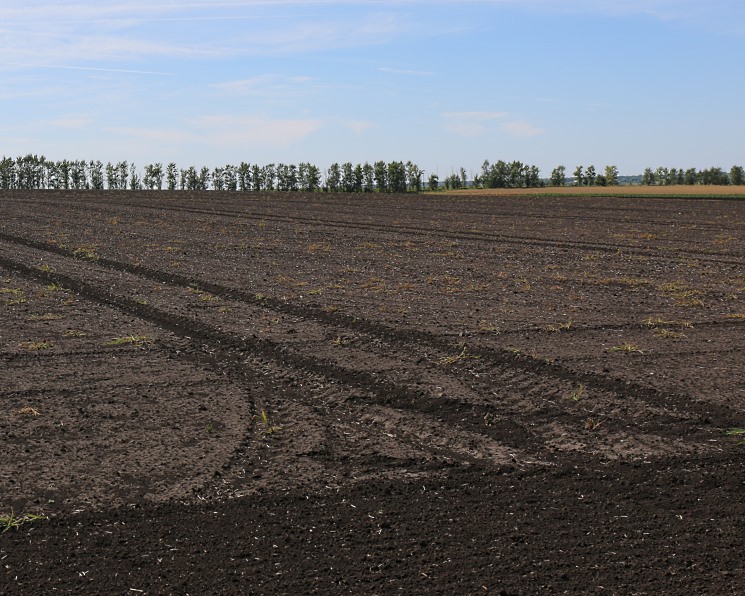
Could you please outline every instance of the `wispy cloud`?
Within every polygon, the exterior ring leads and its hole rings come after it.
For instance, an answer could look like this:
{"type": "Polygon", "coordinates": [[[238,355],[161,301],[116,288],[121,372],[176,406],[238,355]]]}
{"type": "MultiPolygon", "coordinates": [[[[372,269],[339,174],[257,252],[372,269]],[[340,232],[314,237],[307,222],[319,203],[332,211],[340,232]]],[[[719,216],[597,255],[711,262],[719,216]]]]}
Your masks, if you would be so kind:
{"type": "Polygon", "coordinates": [[[307,94],[319,86],[317,80],[308,76],[286,76],[278,74],[265,74],[249,78],[218,83],[211,86],[220,93],[231,95],[260,96],[267,97],[283,97],[307,94]]]}
{"type": "Polygon", "coordinates": [[[205,43],[169,43],[158,40],[150,40],[135,32],[130,35],[98,33],[94,35],[81,31],[37,33],[17,30],[0,37],[0,54],[7,63],[42,65],[51,64],[62,66],[77,66],[82,69],[81,62],[87,65],[104,61],[139,60],[147,58],[179,58],[183,59],[204,58],[217,58],[225,56],[226,52],[219,47],[205,43]]]}
{"type": "Polygon", "coordinates": [[[57,65],[27,63],[7,62],[0,62],[1,65],[31,68],[55,69],[90,71],[134,74],[151,75],[172,76],[176,73],[154,71],[138,70],[90,67],[57,65]]]}
{"type": "Polygon", "coordinates": [[[721,13],[725,11],[742,14],[739,1],[725,0],[636,0],[251,0],[200,2],[185,2],[162,0],[146,4],[142,1],[53,3],[43,0],[29,0],[0,7],[0,22],[21,21],[42,23],[49,22],[60,24],[75,22],[86,23],[93,21],[108,20],[119,22],[128,19],[138,22],[154,19],[177,19],[202,20],[255,18],[256,14],[242,15],[240,11],[301,6],[311,8],[330,6],[373,6],[379,9],[393,9],[418,5],[459,5],[470,4],[493,5],[513,5],[541,11],[579,11],[612,14],[645,14],[660,18],[691,18],[713,12],[721,13]],[[215,11],[233,11],[229,14],[215,14],[215,11]]]}
{"type": "Polygon", "coordinates": [[[382,72],[393,74],[410,76],[427,77],[434,76],[434,72],[430,71],[405,69],[385,67],[379,67],[378,70],[382,72]]]}
{"type": "Polygon", "coordinates": [[[69,117],[63,117],[54,119],[47,121],[47,124],[54,127],[65,129],[79,129],[87,127],[93,123],[92,118],[71,116],[69,117]]]}
{"type": "Polygon", "coordinates": [[[461,136],[468,137],[476,137],[486,132],[488,123],[505,118],[508,115],[504,112],[476,111],[469,112],[447,112],[440,114],[445,121],[446,126],[450,131],[461,136]]]}
{"type": "Polygon", "coordinates": [[[501,129],[510,135],[517,138],[530,138],[538,136],[546,132],[545,130],[537,127],[527,122],[521,121],[515,121],[513,122],[508,122],[501,125],[501,129]]]}
{"type": "Polygon", "coordinates": [[[324,51],[367,46],[381,45],[411,30],[406,18],[400,15],[371,13],[344,18],[331,18],[327,17],[282,23],[281,26],[259,28],[241,44],[233,46],[237,52],[287,54],[324,51]]]}
{"type": "Polygon", "coordinates": [[[231,147],[262,146],[266,147],[285,148],[303,141],[310,135],[324,127],[325,123],[317,119],[286,119],[256,116],[213,115],[199,118],[192,122],[185,123],[183,128],[107,127],[103,130],[107,133],[163,146],[196,144],[222,148],[231,147]]]}
{"type": "Polygon", "coordinates": [[[472,111],[470,112],[446,112],[441,114],[446,126],[451,132],[464,137],[478,137],[491,130],[498,130],[517,138],[531,138],[542,134],[546,131],[523,120],[516,120],[504,121],[511,117],[509,113],[493,111],[472,111]]]}
{"type": "Polygon", "coordinates": [[[658,21],[683,23],[700,28],[732,33],[742,33],[745,29],[745,4],[739,0],[708,0],[704,2],[700,0],[471,0],[479,4],[508,5],[517,6],[534,12],[547,13],[581,13],[589,15],[604,15],[610,18],[637,15],[644,16],[658,21]]]}
{"type": "Polygon", "coordinates": [[[245,117],[230,115],[204,116],[197,121],[209,142],[216,145],[246,146],[255,145],[266,145],[274,147],[287,147],[302,141],[325,126],[325,121],[318,119],[277,119],[269,117],[253,116],[245,117]]]}
{"type": "Polygon", "coordinates": [[[193,132],[170,128],[153,128],[131,127],[106,127],[103,131],[113,134],[132,138],[137,140],[151,143],[166,144],[176,144],[196,142],[203,140],[199,135],[193,132]]]}
{"type": "Polygon", "coordinates": [[[349,121],[344,121],[343,126],[356,134],[362,134],[368,130],[375,127],[375,125],[373,122],[362,120],[353,120],[349,121]]]}
{"type": "MultiPolygon", "coordinates": [[[[180,2],[173,0],[102,2],[51,3],[46,0],[28,0],[23,2],[10,2],[0,7],[0,54],[6,61],[87,67],[106,60],[142,60],[154,58],[211,59],[262,54],[283,55],[380,45],[405,36],[434,36],[457,32],[466,20],[450,23],[425,24],[416,14],[433,4],[441,6],[471,4],[497,8],[502,6],[544,13],[573,12],[612,15],[642,14],[660,20],[725,21],[732,27],[745,22],[745,7],[733,7],[733,1],[710,0],[705,4],[697,0],[462,0],[457,2],[450,0],[259,0],[200,2],[180,2]],[[241,24],[205,25],[197,39],[193,25],[177,26],[177,21],[235,21],[241,24]],[[146,23],[163,23],[162,27],[146,23]]],[[[379,71],[395,75],[428,77],[434,74],[431,70],[382,65],[379,71]]]]}
{"type": "Polygon", "coordinates": [[[307,15],[287,8],[281,14],[267,14],[265,8],[287,4],[282,2],[249,2],[207,4],[155,3],[151,5],[128,2],[109,4],[40,5],[23,8],[0,8],[0,55],[8,62],[74,65],[88,65],[107,60],[140,60],[157,58],[194,59],[217,59],[254,55],[284,55],[380,45],[416,31],[416,23],[407,15],[398,9],[385,12],[367,10],[344,11],[336,15],[333,11],[308,8],[307,15]],[[206,26],[197,32],[194,24],[180,28],[176,23],[160,26],[145,24],[151,21],[243,21],[239,24],[206,26]],[[225,13],[232,9],[239,14],[225,13]],[[205,14],[194,14],[202,9],[205,14]]]}

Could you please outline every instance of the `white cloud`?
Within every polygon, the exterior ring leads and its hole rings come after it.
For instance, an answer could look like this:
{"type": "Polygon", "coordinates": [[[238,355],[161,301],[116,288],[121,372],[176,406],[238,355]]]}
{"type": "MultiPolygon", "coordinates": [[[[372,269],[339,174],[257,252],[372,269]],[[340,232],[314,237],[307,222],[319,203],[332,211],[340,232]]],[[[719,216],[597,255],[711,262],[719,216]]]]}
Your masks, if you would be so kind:
{"type": "Polygon", "coordinates": [[[511,116],[507,112],[485,111],[473,111],[469,112],[445,112],[440,115],[446,121],[446,126],[451,132],[464,137],[478,137],[491,130],[499,130],[517,138],[529,138],[544,134],[544,130],[522,120],[503,121],[511,116]],[[496,122],[497,126],[490,126],[496,122]]]}
{"type": "Polygon", "coordinates": [[[261,53],[282,54],[301,53],[342,49],[383,44],[394,38],[411,32],[411,27],[402,16],[390,14],[367,14],[354,17],[338,18],[322,17],[291,22],[283,22],[280,26],[258,28],[240,44],[234,47],[235,53],[261,53]]]}
{"type": "Polygon", "coordinates": [[[522,138],[530,138],[538,136],[544,133],[545,130],[523,121],[515,121],[502,124],[501,129],[513,137],[522,138]]]}
{"type": "Polygon", "coordinates": [[[239,117],[224,115],[202,117],[198,122],[207,140],[212,144],[221,146],[226,145],[238,146],[251,145],[267,145],[277,147],[286,147],[301,142],[310,135],[325,127],[325,122],[319,119],[278,119],[257,116],[239,117]]]}
{"type": "Polygon", "coordinates": [[[160,143],[165,144],[198,142],[201,137],[193,132],[174,129],[145,128],[137,127],[106,127],[105,132],[133,138],[142,141],[150,143],[160,143]]]}
{"type": "Polygon", "coordinates": [[[216,59],[250,55],[282,55],[379,45],[404,35],[411,36],[418,28],[409,16],[397,10],[386,12],[368,10],[337,13],[310,7],[305,15],[290,9],[280,11],[287,14],[270,14],[264,9],[289,4],[284,2],[152,3],[117,2],[112,4],[47,4],[24,7],[0,8],[0,56],[7,62],[69,65],[83,62],[87,65],[107,60],[136,60],[166,58],[189,59],[199,58],[216,59]],[[193,34],[195,25],[179,26],[167,21],[243,21],[239,26],[205,26],[198,35],[193,34]],[[140,25],[163,21],[162,27],[140,25]]]}
{"type": "Polygon", "coordinates": [[[266,74],[250,78],[215,84],[211,86],[218,91],[230,95],[265,96],[282,98],[290,95],[294,96],[306,93],[318,86],[314,78],[306,76],[285,76],[277,74],[266,74]]]}
{"type": "Polygon", "coordinates": [[[344,126],[356,134],[362,134],[376,125],[373,122],[361,120],[344,121],[343,124],[344,126]]]}
{"type": "Polygon", "coordinates": [[[87,127],[93,122],[90,118],[82,117],[76,117],[73,116],[69,117],[65,117],[49,120],[48,124],[57,128],[70,129],[79,129],[87,127]]]}
{"type": "Polygon", "coordinates": [[[446,112],[441,114],[442,118],[446,120],[446,127],[452,132],[461,136],[468,137],[474,137],[479,136],[487,131],[487,124],[492,121],[499,120],[504,118],[508,115],[503,112],[474,111],[470,112],[446,112]]]}
{"type": "Polygon", "coordinates": [[[105,132],[135,139],[139,141],[159,145],[183,145],[194,144],[221,148],[249,146],[254,145],[284,148],[300,142],[324,126],[324,122],[316,119],[280,119],[257,116],[243,116],[215,115],[200,118],[180,129],[170,128],[118,127],[107,127],[105,132]]]}
{"type": "Polygon", "coordinates": [[[426,77],[432,76],[435,74],[431,71],[413,70],[406,69],[402,69],[386,67],[381,67],[377,69],[382,72],[393,74],[413,76],[426,77]]]}
{"type": "Polygon", "coordinates": [[[102,68],[92,67],[70,66],[60,65],[36,64],[9,62],[0,62],[0,65],[31,68],[56,69],[90,71],[115,73],[138,74],[148,75],[171,76],[175,75],[175,73],[162,72],[156,71],[137,70],[125,69],[102,68]]]}

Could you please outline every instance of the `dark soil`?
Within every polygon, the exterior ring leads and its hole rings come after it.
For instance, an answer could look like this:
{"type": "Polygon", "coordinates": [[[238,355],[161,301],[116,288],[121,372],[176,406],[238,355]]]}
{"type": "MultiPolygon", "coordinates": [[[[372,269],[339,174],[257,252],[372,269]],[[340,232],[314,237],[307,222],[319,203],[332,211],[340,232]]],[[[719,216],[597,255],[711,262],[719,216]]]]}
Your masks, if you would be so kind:
{"type": "Polygon", "coordinates": [[[0,445],[0,516],[45,515],[0,534],[0,594],[88,593],[642,593],[743,593],[745,448],[727,430],[745,426],[745,202],[731,200],[408,196],[404,197],[279,194],[36,191],[0,193],[0,445]]]}

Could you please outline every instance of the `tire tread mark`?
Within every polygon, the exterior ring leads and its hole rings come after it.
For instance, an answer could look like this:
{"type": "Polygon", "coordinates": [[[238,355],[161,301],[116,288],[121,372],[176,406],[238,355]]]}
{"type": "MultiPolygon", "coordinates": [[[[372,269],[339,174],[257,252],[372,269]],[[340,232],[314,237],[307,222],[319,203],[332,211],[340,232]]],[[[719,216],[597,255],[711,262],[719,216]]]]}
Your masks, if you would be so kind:
{"type": "MultiPolygon", "coordinates": [[[[453,338],[419,330],[408,329],[403,331],[378,322],[360,318],[341,312],[327,312],[314,306],[296,304],[269,297],[259,298],[248,292],[209,282],[195,280],[173,273],[165,273],[140,265],[129,264],[100,257],[94,264],[166,284],[194,288],[228,299],[303,319],[365,333],[399,345],[424,345],[442,351],[453,350],[453,338]]],[[[673,409],[686,408],[704,419],[716,418],[730,422],[736,414],[727,407],[698,400],[686,394],[665,392],[620,378],[616,378],[587,371],[577,371],[554,362],[549,362],[507,350],[480,346],[467,346],[468,353],[493,366],[509,367],[533,375],[547,375],[558,380],[595,387],[620,395],[626,395],[655,405],[673,409]]],[[[413,403],[421,402],[421,395],[394,384],[386,389],[375,376],[363,371],[350,371],[333,363],[294,353],[295,365],[333,377],[342,373],[359,377],[350,381],[375,393],[388,389],[397,401],[405,396],[413,403]]],[[[110,304],[116,304],[145,319],[161,323],[166,329],[173,318],[184,319],[169,330],[184,336],[183,330],[191,325],[199,328],[206,338],[223,332],[193,320],[160,312],[154,318],[147,314],[153,307],[104,291],[90,286],[91,295],[110,304]]],[[[287,349],[269,340],[254,337],[253,342],[258,353],[280,363],[291,364],[287,349]]],[[[71,251],[47,243],[15,237],[0,232],[0,240],[13,243],[75,259],[71,251]]],[[[45,272],[0,257],[0,263],[8,261],[8,268],[23,268],[30,275],[51,281],[62,276],[53,272],[45,272]]],[[[68,277],[64,285],[83,287],[89,285],[68,277]]],[[[226,339],[235,346],[235,335],[230,339],[226,339]]],[[[81,293],[88,294],[87,290],[80,289],[81,293]]],[[[733,319],[732,324],[741,324],[733,319]]]]}

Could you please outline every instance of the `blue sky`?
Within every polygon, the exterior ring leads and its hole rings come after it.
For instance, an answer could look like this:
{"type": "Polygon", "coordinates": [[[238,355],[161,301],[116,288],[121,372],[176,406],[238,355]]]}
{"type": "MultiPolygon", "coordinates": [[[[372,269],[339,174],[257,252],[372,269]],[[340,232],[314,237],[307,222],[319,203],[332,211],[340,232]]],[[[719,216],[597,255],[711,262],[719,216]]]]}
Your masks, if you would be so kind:
{"type": "Polygon", "coordinates": [[[477,172],[483,160],[518,160],[538,165],[546,176],[555,165],[618,165],[621,174],[641,173],[645,166],[704,167],[745,164],[745,82],[741,64],[745,51],[745,3],[741,0],[660,0],[302,1],[275,0],[198,2],[189,0],[68,2],[0,0],[0,155],[42,154],[51,159],[126,160],[138,164],[175,161],[181,166],[312,162],[324,169],[336,161],[413,160],[428,173],[447,175],[461,166],[477,172]]]}

